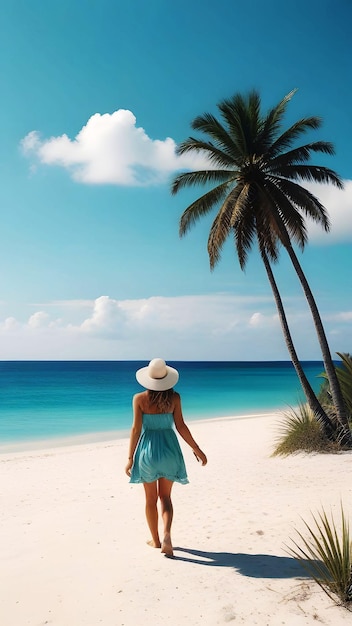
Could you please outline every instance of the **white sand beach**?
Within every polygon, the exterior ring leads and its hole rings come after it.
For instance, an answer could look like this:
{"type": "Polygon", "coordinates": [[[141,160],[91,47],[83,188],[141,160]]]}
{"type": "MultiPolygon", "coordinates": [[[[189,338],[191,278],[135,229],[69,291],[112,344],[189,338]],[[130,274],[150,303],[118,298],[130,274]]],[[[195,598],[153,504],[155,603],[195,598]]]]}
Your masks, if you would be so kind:
{"type": "Polygon", "coordinates": [[[170,560],[145,544],[149,537],[144,516],[143,486],[129,484],[124,468],[127,454],[127,440],[122,439],[64,447],[0,454],[1,535],[0,622],[2,626],[135,626],[140,623],[146,626],[214,626],[228,623],[265,626],[322,624],[338,626],[351,623],[352,614],[332,602],[285,551],[285,546],[295,534],[295,528],[303,530],[302,518],[309,522],[322,506],[339,521],[341,500],[352,523],[351,477],[352,455],[298,455],[287,458],[271,458],[279,415],[268,415],[190,423],[192,434],[208,456],[208,466],[200,467],[190,449],[181,442],[191,484],[174,486],[173,497],[175,511],[172,535],[176,557],[170,560]]]}

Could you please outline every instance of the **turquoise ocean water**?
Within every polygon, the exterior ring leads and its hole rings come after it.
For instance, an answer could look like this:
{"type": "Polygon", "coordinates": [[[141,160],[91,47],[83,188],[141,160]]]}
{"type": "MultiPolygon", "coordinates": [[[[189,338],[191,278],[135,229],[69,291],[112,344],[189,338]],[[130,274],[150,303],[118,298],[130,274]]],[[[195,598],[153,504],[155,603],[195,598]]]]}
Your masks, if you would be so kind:
{"type": "MultiPolygon", "coordinates": [[[[131,426],[131,396],[142,389],[135,380],[135,370],[146,365],[145,361],[20,361],[0,362],[0,445],[13,443],[114,431],[122,437],[131,426]]],[[[180,378],[177,389],[181,395],[185,420],[203,419],[259,413],[295,406],[303,397],[297,376],[290,362],[170,362],[168,362],[179,370],[180,378]]],[[[321,380],[318,376],[324,369],[321,362],[303,362],[304,370],[314,389],[319,390],[321,380]]]]}

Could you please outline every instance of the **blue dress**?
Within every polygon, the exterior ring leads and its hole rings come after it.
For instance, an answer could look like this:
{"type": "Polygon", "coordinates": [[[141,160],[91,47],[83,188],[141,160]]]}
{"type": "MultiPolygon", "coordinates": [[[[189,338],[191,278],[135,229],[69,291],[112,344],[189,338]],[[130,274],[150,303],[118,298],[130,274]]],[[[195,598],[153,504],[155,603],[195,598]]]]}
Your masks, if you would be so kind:
{"type": "Polygon", "coordinates": [[[142,420],[142,432],[135,452],[130,481],[132,483],[148,483],[153,482],[160,478],[165,478],[169,480],[185,484],[189,482],[187,476],[184,459],[174,427],[173,413],[149,414],[143,413],[142,420]]]}

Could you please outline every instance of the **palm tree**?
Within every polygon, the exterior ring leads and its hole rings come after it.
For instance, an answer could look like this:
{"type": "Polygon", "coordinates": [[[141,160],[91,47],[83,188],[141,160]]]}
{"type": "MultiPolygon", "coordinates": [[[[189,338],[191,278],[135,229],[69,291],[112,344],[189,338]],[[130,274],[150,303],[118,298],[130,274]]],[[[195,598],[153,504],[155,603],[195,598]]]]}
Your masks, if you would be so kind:
{"type": "Polygon", "coordinates": [[[259,94],[254,90],[245,97],[239,94],[218,104],[221,121],[209,112],[197,117],[192,123],[192,128],[206,135],[205,139],[190,137],[177,147],[178,154],[201,153],[207,157],[210,167],[204,170],[182,173],[176,176],[172,184],[172,194],[176,193],[183,188],[198,185],[206,185],[209,189],[183,212],[180,222],[180,235],[183,236],[198,219],[207,214],[215,207],[219,209],[211,227],[208,242],[208,253],[212,270],[220,259],[223,245],[229,234],[233,235],[241,270],[245,268],[248,254],[256,240],[274,294],[290,355],[311,407],[328,429],[332,424],[314,394],[307,386],[303,371],[289,339],[287,322],[274,285],[271,264],[278,261],[280,244],[287,250],[299,279],[312,314],[320,345],[340,428],[346,442],[351,444],[352,440],[342,396],[325,333],[315,301],[292,245],[291,240],[303,250],[308,240],[304,216],[310,217],[328,232],[330,226],[326,210],[317,198],[309,191],[296,182],[303,180],[335,184],[339,189],[343,186],[340,177],[330,168],[309,164],[311,153],[319,152],[331,155],[335,153],[332,144],[324,141],[316,141],[297,147],[292,147],[294,143],[303,133],[320,128],[321,120],[317,117],[307,117],[301,119],[282,132],[282,120],[288,104],[296,90],[293,90],[265,115],[261,115],[261,103],[259,94]]]}
{"type": "Polygon", "coordinates": [[[310,407],[318,420],[323,426],[325,434],[328,439],[335,439],[335,430],[333,423],[325,410],[322,406],[314,392],[306,376],[295,349],[290,331],[279,291],[273,274],[272,269],[265,251],[262,251],[261,254],[274,297],[285,341],[293,364],[310,407]]]}

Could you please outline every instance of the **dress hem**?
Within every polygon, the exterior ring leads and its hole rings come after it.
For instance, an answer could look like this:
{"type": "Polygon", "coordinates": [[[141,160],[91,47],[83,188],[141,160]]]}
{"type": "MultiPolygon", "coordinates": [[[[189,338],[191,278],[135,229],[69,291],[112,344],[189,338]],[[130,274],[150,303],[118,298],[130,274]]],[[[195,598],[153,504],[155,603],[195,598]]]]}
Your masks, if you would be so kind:
{"type": "Polygon", "coordinates": [[[170,481],[179,483],[180,484],[189,484],[189,482],[188,478],[186,478],[180,479],[180,478],[163,475],[157,475],[156,477],[151,480],[144,480],[140,478],[138,479],[133,479],[135,480],[130,479],[129,483],[132,484],[152,483],[161,478],[165,478],[170,481]]]}

